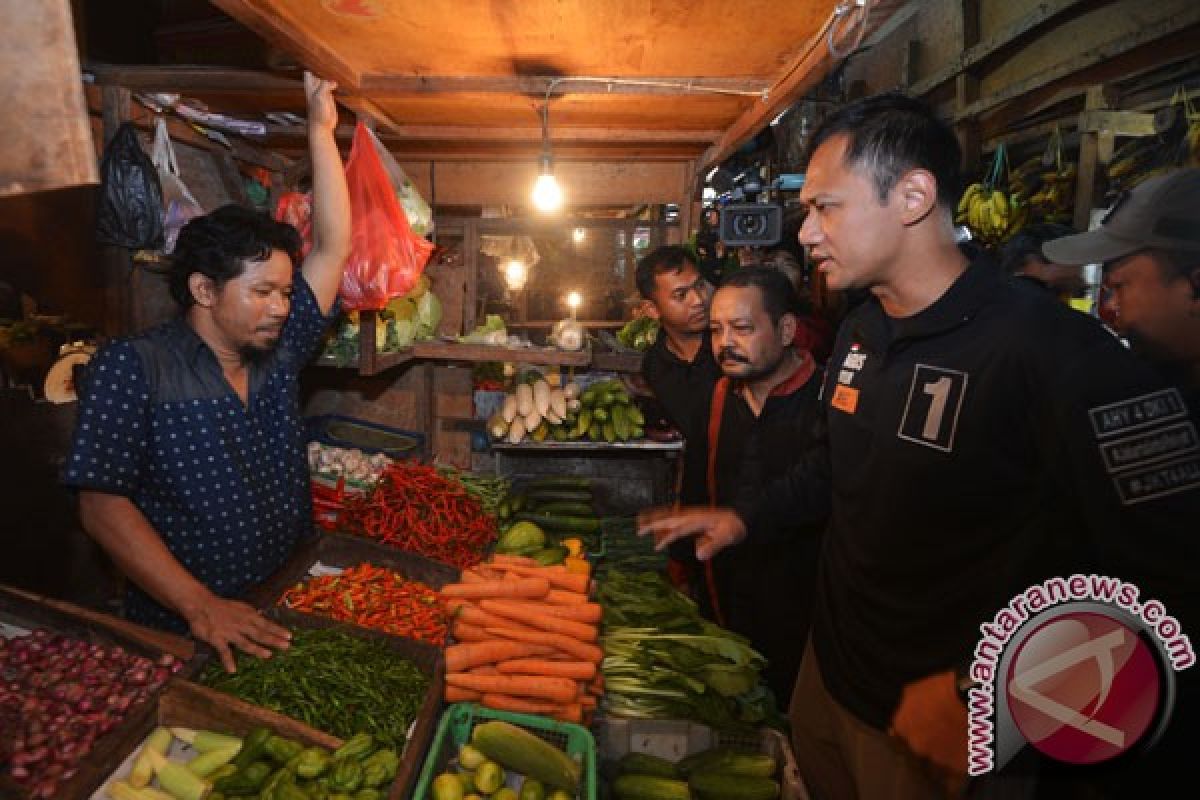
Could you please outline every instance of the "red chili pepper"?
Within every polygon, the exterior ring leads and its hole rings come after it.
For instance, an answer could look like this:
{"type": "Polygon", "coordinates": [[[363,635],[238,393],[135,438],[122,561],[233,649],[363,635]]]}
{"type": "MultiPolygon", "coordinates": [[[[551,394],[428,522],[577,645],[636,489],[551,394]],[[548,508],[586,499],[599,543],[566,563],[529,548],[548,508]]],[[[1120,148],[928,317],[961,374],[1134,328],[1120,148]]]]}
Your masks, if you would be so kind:
{"type": "Polygon", "coordinates": [[[436,591],[423,583],[408,580],[393,571],[368,564],[362,564],[344,571],[341,576],[319,576],[291,588],[279,599],[279,604],[300,611],[328,616],[338,620],[441,646],[445,644],[448,619],[437,599],[436,591]]]}

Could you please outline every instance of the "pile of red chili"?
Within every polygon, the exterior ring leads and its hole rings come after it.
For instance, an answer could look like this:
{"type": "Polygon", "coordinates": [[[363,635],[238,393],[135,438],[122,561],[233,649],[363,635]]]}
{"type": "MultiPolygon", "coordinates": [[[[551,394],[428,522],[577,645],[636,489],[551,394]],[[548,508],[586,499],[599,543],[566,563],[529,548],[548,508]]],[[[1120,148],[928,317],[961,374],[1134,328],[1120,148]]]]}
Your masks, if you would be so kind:
{"type": "Polygon", "coordinates": [[[442,476],[434,467],[409,461],[398,461],[387,467],[374,489],[369,494],[347,498],[339,521],[347,532],[378,540],[392,546],[462,568],[473,566],[482,561],[487,547],[497,536],[495,519],[484,511],[478,499],[468,493],[461,482],[442,476]]]}
{"type": "Polygon", "coordinates": [[[396,635],[441,646],[445,645],[448,618],[439,603],[436,591],[422,582],[408,580],[392,570],[364,563],[347,569],[340,575],[327,575],[312,578],[289,589],[279,600],[279,604],[294,610],[323,616],[396,635]]]}

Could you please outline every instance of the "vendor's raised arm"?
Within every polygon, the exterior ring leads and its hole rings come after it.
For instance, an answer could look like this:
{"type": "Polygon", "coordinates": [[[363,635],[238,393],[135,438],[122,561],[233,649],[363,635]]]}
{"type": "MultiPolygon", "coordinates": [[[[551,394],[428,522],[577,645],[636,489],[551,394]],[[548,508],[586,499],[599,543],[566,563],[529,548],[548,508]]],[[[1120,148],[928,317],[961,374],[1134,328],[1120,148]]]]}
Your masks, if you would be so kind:
{"type": "Polygon", "coordinates": [[[313,183],[313,246],[302,266],[302,274],[315,295],[321,312],[328,315],[336,299],[345,263],[350,251],[351,233],[351,215],[345,174],[335,137],[338,116],[333,94],[336,84],[316,77],[306,71],[304,81],[308,110],[308,131],[313,183]]]}

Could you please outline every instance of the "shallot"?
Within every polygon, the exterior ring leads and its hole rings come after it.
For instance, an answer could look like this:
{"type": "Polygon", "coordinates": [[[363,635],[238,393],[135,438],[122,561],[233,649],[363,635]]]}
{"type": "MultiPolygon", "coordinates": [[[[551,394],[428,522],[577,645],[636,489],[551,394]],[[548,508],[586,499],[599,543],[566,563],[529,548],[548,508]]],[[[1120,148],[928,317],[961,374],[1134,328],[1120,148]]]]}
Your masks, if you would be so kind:
{"type": "Polygon", "coordinates": [[[33,798],[54,798],[60,784],[70,779],[97,739],[117,726],[132,707],[152,696],[183,663],[167,653],[154,660],[125,650],[118,646],[95,644],[39,629],[28,635],[10,639],[0,638],[0,766],[33,798]]]}

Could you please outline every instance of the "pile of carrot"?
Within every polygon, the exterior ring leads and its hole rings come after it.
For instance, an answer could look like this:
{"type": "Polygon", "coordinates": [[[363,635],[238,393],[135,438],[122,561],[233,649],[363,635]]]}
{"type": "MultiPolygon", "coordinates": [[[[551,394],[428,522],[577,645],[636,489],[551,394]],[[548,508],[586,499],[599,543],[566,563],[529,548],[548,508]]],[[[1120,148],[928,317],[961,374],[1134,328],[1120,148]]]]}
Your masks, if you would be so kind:
{"type": "Polygon", "coordinates": [[[563,566],[543,566],[530,559],[518,556],[494,555],[491,561],[463,571],[461,582],[444,586],[439,593],[453,620],[450,630],[457,643],[446,648],[446,701],[451,702],[475,702],[496,710],[542,715],[569,722],[589,723],[603,689],[603,679],[599,667],[604,654],[598,643],[601,606],[588,600],[589,575],[569,572],[563,566]]]}

